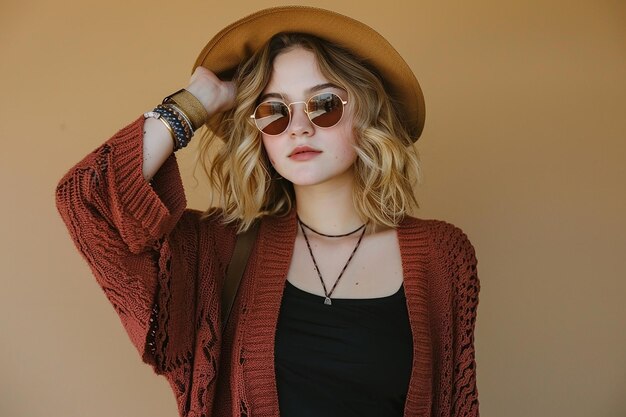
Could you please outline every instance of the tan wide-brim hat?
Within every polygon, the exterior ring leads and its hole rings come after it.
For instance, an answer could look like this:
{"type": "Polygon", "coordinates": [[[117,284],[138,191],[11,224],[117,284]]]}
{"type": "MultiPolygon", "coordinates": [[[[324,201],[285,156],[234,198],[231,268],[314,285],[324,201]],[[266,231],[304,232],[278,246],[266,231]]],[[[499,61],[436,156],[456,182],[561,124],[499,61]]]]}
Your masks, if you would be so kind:
{"type": "Polygon", "coordinates": [[[237,67],[249,58],[275,34],[283,32],[297,32],[311,34],[339,45],[347,49],[376,69],[383,78],[392,98],[399,103],[400,117],[414,141],[418,139],[423,129],[425,118],[425,105],[422,90],[412,70],[400,55],[382,35],[363,23],[343,15],[323,9],[304,6],[282,6],[262,10],[241,19],[227,26],[211,39],[199,55],[193,68],[200,66],[206,67],[223,79],[231,79],[237,67]]]}

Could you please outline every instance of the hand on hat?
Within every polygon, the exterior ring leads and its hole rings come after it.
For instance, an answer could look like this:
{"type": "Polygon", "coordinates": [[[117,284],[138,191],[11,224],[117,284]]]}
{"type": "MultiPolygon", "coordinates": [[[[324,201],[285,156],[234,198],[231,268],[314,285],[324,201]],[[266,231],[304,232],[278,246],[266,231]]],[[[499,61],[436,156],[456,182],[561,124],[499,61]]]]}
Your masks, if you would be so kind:
{"type": "Polygon", "coordinates": [[[195,70],[190,79],[189,84],[186,89],[196,97],[203,104],[209,115],[228,110],[233,106],[236,92],[234,83],[230,81],[222,81],[212,72],[205,67],[199,66],[195,70]]]}

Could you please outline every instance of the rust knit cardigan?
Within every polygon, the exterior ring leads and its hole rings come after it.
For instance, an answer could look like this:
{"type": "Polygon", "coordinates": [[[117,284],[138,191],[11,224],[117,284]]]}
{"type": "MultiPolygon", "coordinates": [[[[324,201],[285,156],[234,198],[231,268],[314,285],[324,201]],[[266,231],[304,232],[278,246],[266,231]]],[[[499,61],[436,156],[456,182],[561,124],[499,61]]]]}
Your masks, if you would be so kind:
{"type": "MultiPolygon", "coordinates": [[[[56,189],[57,207],[77,248],[89,264],[99,284],[116,311],[143,361],[151,365],[157,374],[165,376],[173,389],[181,416],[247,417],[279,417],[279,411],[274,366],[274,339],[283,290],[297,232],[295,213],[282,217],[268,217],[263,219],[227,328],[220,331],[220,296],[223,277],[233,251],[235,239],[235,227],[222,225],[219,213],[201,222],[200,212],[188,209],[175,156],[170,156],[149,184],[142,177],[142,140],[144,120],[141,116],[85,157],[62,178],[56,189]]],[[[458,228],[444,222],[406,217],[397,228],[403,266],[404,284],[414,347],[412,368],[404,415],[408,417],[478,416],[474,336],[479,287],[474,250],[467,238],[458,228]]]]}

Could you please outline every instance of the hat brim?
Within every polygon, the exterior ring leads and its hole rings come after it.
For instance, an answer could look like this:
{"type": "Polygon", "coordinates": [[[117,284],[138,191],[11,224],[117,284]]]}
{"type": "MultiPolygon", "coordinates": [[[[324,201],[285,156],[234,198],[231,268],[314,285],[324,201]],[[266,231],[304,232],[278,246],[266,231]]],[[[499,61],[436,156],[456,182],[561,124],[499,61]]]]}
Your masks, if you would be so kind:
{"type": "Polygon", "coordinates": [[[267,42],[275,34],[283,32],[297,32],[310,34],[334,43],[347,49],[376,69],[384,81],[393,99],[399,102],[400,119],[404,122],[413,141],[417,140],[422,132],[425,119],[425,105],[422,90],[412,70],[400,55],[383,36],[368,26],[354,19],[328,10],[303,6],[281,6],[262,10],[236,21],[223,29],[209,41],[199,55],[194,65],[193,70],[198,66],[206,67],[223,79],[231,79],[238,65],[249,58],[267,42]]]}

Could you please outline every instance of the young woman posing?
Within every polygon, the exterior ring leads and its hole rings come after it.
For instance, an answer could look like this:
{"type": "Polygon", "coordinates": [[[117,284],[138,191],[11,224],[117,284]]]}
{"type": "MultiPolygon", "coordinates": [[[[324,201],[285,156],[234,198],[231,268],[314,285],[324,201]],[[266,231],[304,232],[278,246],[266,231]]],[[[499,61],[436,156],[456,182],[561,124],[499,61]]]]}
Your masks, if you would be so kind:
{"type": "Polygon", "coordinates": [[[124,128],[71,169],[57,186],[57,205],[71,235],[118,314],[144,361],[168,379],[176,395],[181,416],[478,416],[473,338],[479,287],[473,248],[461,230],[445,222],[414,219],[407,213],[415,203],[413,188],[419,170],[413,143],[420,135],[424,120],[423,98],[414,75],[391,46],[369,27],[337,13],[305,7],[280,7],[257,12],[224,29],[204,48],[186,90],[124,128]],[[185,146],[195,128],[206,123],[210,128],[200,147],[200,157],[215,188],[220,208],[200,212],[188,209],[173,152],[185,146]],[[259,230],[225,329],[220,329],[221,291],[238,233],[246,230],[259,220],[259,230]],[[224,142],[216,151],[214,141],[224,142]]]}

